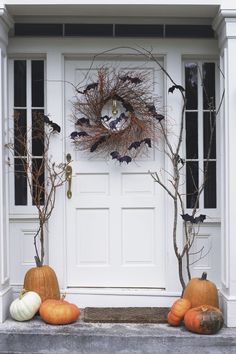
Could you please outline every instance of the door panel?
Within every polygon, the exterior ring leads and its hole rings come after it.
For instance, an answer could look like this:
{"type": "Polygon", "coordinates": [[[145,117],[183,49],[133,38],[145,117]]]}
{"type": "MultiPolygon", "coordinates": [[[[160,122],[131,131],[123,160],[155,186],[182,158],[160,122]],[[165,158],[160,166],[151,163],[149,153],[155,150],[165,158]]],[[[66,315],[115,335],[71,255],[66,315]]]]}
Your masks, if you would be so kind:
{"type": "MultiPolygon", "coordinates": [[[[66,122],[67,153],[71,153],[73,173],[72,186],[72,198],[67,200],[66,246],[67,250],[67,280],[68,286],[75,287],[145,287],[164,288],[164,202],[163,191],[158,188],[148,173],[149,170],[156,170],[163,167],[163,154],[161,144],[128,165],[120,164],[112,159],[108,161],[101,157],[94,157],[92,153],[87,153],[76,150],[68,137],[74,128],[71,116],[74,93],[73,85],[67,84],[70,82],[76,85],[83,80],[85,84],[95,78],[96,70],[89,71],[90,63],[78,60],[67,60],[65,64],[65,115],[66,122]]],[[[154,69],[154,64],[138,61],[132,62],[123,60],[119,65],[111,61],[106,63],[109,69],[116,67],[116,70],[148,70],[151,74],[150,84],[153,89],[153,94],[163,97],[163,76],[161,72],[154,69]]],[[[96,61],[94,68],[105,64],[96,61]]]]}

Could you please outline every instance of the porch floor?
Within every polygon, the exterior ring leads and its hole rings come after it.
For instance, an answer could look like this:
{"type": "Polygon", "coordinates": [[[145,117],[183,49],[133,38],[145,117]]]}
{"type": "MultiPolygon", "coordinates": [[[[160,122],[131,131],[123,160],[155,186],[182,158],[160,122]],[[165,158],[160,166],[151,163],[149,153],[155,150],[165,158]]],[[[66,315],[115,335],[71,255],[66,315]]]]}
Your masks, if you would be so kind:
{"type": "Polygon", "coordinates": [[[61,354],[76,354],[80,353],[87,354],[153,354],[158,353],[165,354],[170,353],[193,354],[236,354],[236,328],[224,328],[215,335],[199,335],[188,332],[183,326],[177,328],[171,327],[166,324],[116,324],[84,323],[82,315],[76,323],[65,326],[53,326],[45,324],[39,317],[27,322],[17,322],[9,319],[0,325],[0,353],[23,354],[44,354],[48,353],[61,354]]]}

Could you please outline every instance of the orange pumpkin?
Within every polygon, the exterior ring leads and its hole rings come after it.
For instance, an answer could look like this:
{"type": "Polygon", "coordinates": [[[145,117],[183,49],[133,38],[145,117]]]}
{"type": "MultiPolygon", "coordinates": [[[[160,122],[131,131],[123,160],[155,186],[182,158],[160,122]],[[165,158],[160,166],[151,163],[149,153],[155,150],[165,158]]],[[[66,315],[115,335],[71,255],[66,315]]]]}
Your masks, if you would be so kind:
{"type": "Polygon", "coordinates": [[[185,314],[191,307],[191,303],[188,299],[184,299],[180,298],[175,301],[171,307],[170,311],[167,316],[167,320],[169,324],[173,326],[177,326],[180,325],[180,324],[183,319],[185,314]]]}
{"type": "Polygon", "coordinates": [[[219,308],[219,304],[218,293],[217,289],[214,283],[208,280],[207,279],[207,273],[205,272],[204,271],[201,278],[194,278],[190,280],[185,289],[183,294],[183,298],[186,299],[190,300],[191,303],[193,308],[202,305],[210,305],[219,308]]]}
{"type": "Polygon", "coordinates": [[[181,322],[181,320],[170,311],[169,312],[167,316],[167,319],[168,323],[172,326],[179,326],[181,322]]]}
{"type": "Polygon", "coordinates": [[[78,307],[74,304],[71,304],[63,299],[61,300],[47,300],[42,303],[39,310],[39,313],[43,321],[47,323],[57,325],[64,324],[68,324],[76,321],[80,315],[80,311],[78,307]]]}
{"type": "Polygon", "coordinates": [[[192,332],[203,334],[213,334],[217,332],[222,328],[224,321],[223,322],[223,317],[221,312],[218,308],[208,305],[203,305],[198,307],[190,309],[185,315],[184,319],[184,323],[187,329],[192,332]]]}
{"type": "Polygon", "coordinates": [[[177,317],[181,320],[183,319],[185,314],[191,307],[191,302],[187,299],[179,298],[181,299],[176,300],[173,304],[171,308],[171,312],[177,317]]]}
{"type": "Polygon", "coordinates": [[[24,282],[24,289],[27,291],[33,291],[39,294],[43,303],[46,299],[60,299],[60,294],[58,282],[56,275],[54,271],[51,267],[45,265],[40,267],[36,267],[29,269],[25,275],[24,282]]]}

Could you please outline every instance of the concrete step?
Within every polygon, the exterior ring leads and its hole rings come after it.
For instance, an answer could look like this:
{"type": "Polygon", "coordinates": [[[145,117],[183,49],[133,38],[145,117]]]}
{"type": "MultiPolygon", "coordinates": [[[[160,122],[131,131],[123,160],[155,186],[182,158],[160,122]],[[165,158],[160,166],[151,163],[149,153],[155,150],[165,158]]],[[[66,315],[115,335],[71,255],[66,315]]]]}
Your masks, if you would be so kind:
{"type": "Polygon", "coordinates": [[[10,319],[0,325],[0,353],[23,354],[44,354],[48,353],[63,354],[148,354],[154,354],[158,353],[163,354],[194,354],[236,354],[236,329],[224,328],[215,335],[201,335],[190,333],[183,327],[173,328],[166,324],[114,324],[84,323],[82,318],[74,324],[65,326],[56,326],[48,325],[42,322],[38,316],[34,319],[27,322],[17,322],[10,319]]]}

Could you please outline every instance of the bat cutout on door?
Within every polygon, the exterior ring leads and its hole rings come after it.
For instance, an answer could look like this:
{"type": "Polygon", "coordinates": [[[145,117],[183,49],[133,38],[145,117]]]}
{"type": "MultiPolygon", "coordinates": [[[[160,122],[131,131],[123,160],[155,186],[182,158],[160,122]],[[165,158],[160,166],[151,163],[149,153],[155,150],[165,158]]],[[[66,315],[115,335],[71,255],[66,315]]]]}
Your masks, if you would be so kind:
{"type": "Polygon", "coordinates": [[[90,123],[89,119],[84,117],[77,119],[76,123],[75,124],[80,126],[84,125],[89,126],[91,126],[90,123]]]}
{"type": "Polygon", "coordinates": [[[173,93],[175,89],[179,90],[179,91],[183,92],[186,90],[180,85],[175,85],[171,86],[168,90],[168,93],[173,93]]]}
{"type": "Polygon", "coordinates": [[[149,138],[144,139],[139,141],[136,141],[130,144],[130,147],[129,145],[128,150],[130,150],[134,148],[135,150],[139,148],[142,144],[143,143],[145,143],[150,149],[151,147],[151,139],[149,138]]]}
{"type": "Polygon", "coordinates": [[[53,132],[57,132],[60,133],[61,129],[59,125],[56,123],[55,123],[51,120],[50,119],[47,115],[42,115],[44,122],[45,123],[49,125],[50,126],[51,126],[53,132]]]}
{"type": "Polygon", "coordinates": [[[87,86],[83,91],[81,91],[77,89],[76,90],[77,92],[81,94],[85,94],[89,91],[93,89],[97,88],[98,84],[97,82],[93,83],[92,83],[88,85],[87,86]]]}
{"type": "Polygon", "coordinates": [[[128,81],[136,85],[141,83],[142,81],[140,78],[136,77],[132,77],[128,75],[120,77],[120,79],[123,83],[124,82],[128,81]]]}
{"type": "Polygon", "coordinates": [[[187,214],[180,214],[184,221],[188,222],[188,221],[192,223],[193,224],[197,224],[201,222],[204,222],[205,218],[206,220],[206,215],[202,214],[201,214],[197,217],[193,217],[193,216],[186,213],[187,214]]]}
{"type": "Polygon", "coordinates": [[[132,159],[131,157],[127,155],[121,156],[118,151],[114,151],[109,154],[112,156],[112,159],[117,159],[120,163],[125,162],[128,164],[129,163],[133,160],[132,159]]]}
{"type": "Polygon", "coordinates": [[[70,134],[70,138],[74,140],[75,139],[78,137],[78,138],[82,137],[89,136],[85,131],[81,131],[79,132],[75,131],[70,134]]]}

